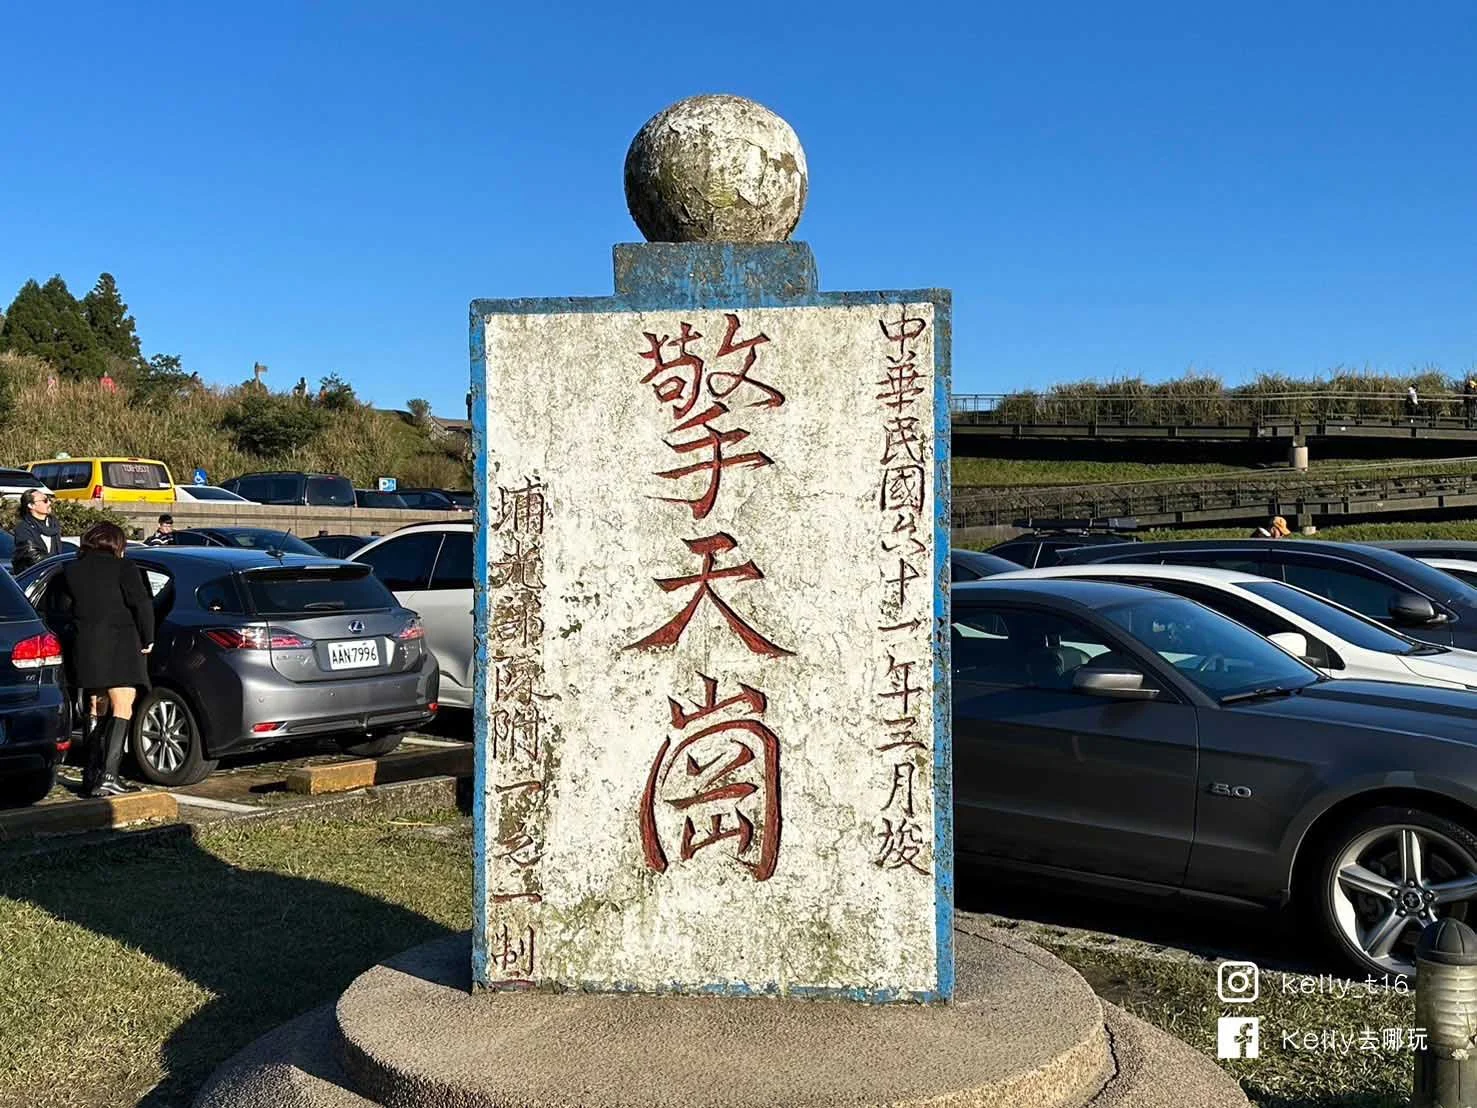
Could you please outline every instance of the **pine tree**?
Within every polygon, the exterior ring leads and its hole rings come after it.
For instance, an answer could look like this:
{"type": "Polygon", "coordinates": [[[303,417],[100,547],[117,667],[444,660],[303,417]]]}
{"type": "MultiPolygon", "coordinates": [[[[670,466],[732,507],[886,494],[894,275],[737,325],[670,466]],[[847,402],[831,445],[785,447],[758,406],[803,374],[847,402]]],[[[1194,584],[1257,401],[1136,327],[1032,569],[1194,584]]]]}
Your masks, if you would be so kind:
{"type": "Polygon", "coordinates": [[[42,286],[32,279],[22,287],[6,314],[4,326],[0,333],[0,350],[36,356],[50,362],[66,375],[99,377],[107,369],[105,357],[83,315],[81,306],[70,293],[60,276],[55,276],[42,286]]]}
{"type": "Polygon", "coordinates": [[[99,277],[95,286],[81,301],[83,316],[102,350],[135,366],[142,365],[140,341],[136,333],[135,319],[128,312],[128,307],[122,300],[114,277],[105,271],[99,277]]]}

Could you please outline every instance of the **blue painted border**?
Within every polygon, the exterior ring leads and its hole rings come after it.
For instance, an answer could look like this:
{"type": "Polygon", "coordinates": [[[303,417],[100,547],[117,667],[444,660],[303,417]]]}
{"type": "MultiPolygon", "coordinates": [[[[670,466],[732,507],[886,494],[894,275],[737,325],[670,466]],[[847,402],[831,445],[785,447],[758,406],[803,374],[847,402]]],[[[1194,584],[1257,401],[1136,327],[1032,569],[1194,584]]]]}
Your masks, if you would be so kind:
{"type": "Polygon", "coordinates": [[[488,522],[491,518],[490,491],[494,484],[488,461],[486,392],[487,366],[485,319],[473,310],[470,322],[471,386],[473,401],[471,414],[474,451],[474,564],[479,568],[474,580],[474,668],[473,681],[474,761],[473,807],[474,825],[474,864],[472,954],[474,987],[486,986],[488,913],[488,897],[485,842],[489,742],[487,702],[488,646],[485,629],[488,625],[487,610],[488,522]]]}
{"type": "MultiPolygon", "coordinates": [[[[730,264],[733,247],[723,247],[726,280],[704,280],[679,273],[670,281],[633,284],[622,279],[622,253],[632,247],[616,246],[617,286],[626,285],[614,296],[477,299],[470,306],[476,529],[474,724],[475,739],[473,985],[486,986],[486,930],[488,922],[484,842],[488,743],[485,689],[488,655],[486,638],[487,544],[484,522],[490,519],[490,490],[494,485],[486,447],[487,410],[484,383],[488,370],[484,325],[488,316],[803,307],[873,307],[926,303],[934,306],[935,448],[934,585],[935,896],[938,978],[934,988],[926,990],[787,988],[782,995],[776,985],[751,986],[739,981],[702,987],[674,986],[672,992],[721,996],[788,996],[872,1002],[938,1002],[952,999],[955,987],[953,925],[955,895],[950,610],[951,458],[951,372],[952,300],[950,290],[932,289],[831,292],[799,289],[793,280],[779,292],[756,278],[755,267],[746,268],[739,279],[730,264]]],[[[634,986],[606,983],[566,987],[568,991],[643,992],[634,986]]],[[[788,252],[798,247],[808,255],[802,244],[780,244],[788,252]]]]}

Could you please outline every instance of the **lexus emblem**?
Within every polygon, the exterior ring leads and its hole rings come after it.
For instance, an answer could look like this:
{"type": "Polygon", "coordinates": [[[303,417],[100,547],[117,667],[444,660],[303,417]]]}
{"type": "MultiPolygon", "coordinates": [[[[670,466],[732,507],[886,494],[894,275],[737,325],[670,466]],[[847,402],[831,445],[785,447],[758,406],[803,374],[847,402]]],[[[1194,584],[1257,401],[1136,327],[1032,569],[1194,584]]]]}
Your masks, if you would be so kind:
{"type": "Polygon", "coordinates": [[[362,633],[364,629],[364,623],[359,620],[353,620],[348,624],[348,628],[351,633],[356,634],[362,633]]]}

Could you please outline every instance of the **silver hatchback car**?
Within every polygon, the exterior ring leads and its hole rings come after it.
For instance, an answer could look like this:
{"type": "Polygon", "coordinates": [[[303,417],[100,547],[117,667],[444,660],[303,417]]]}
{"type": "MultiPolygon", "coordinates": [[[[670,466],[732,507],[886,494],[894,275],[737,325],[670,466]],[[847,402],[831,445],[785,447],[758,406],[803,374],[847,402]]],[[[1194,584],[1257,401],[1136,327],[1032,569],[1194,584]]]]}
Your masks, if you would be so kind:
{"type": "MultiPolygon", "coordinates": [[[[332,736],[346,751],[363,756],[383,755],[399,744],[402,732],[432,719],[438,707],[439,672],[418,615],[400,604],[365,565],[316,557],[221,547],[129,547],[125,556],[142,570],[154,597],[158,630],[148,666],[153,687],[136,706],[130,744],[142,777],[159,784],[178,787],[207,777],[221,757],[304,736],[332,736]]],[[[48,600],[50,584],[70,554],[42,561],[19,576],[18,583],[66,648],[70,629],[48,600]]]]}

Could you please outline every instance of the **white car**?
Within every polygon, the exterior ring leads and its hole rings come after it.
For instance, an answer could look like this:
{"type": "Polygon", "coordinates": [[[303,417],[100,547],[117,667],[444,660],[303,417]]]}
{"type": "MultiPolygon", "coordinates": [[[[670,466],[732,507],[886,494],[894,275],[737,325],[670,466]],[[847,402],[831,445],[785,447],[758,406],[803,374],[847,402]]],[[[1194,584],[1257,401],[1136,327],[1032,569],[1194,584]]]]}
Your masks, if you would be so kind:
{"type": "Polygon", "coordinates": [[[443,706],[471,709],[473,670],[473,524],[469,523],[428,523],[407,526],[366,544],[349,558],[371,566],[377,578],[393,593],[399,602],[420,615],[427,642],[440,667],[440,689],[438,699],[443,706]]]}
{"type": "Polygon", "coordinates": [[[0,500],[17,501],[26,490],[38,488],[50,492],[43,482],[27,471],[11,468],[0,468],[0,500]]]}
{"type": "Polygon", "coordinates": [[[233,492],[217,486],[203,485],[176,485],[174,490],[176,502],[229,501],[227,502],[250,503],[247,499],[233,492]]]}
{"type": "Polygon", "coordinates": [[[1477,562],[1455,558],[1433,557],[1421,557],[1424,563],[1458,578],[1466,584],[1477,587],[1477,562]]]}
{"type": "Polygon", "coordinates": [[[1292,585],[1259,576],[1228,570],[1172,565],[1090,564],[1002,573],[990,580],[1069,578],[1138,584],[1192,599],[1245,625],[1332,678],[1384,681],[1477,691],[1477,652],[1418,642],[1352,611],[1292,585]]]}

